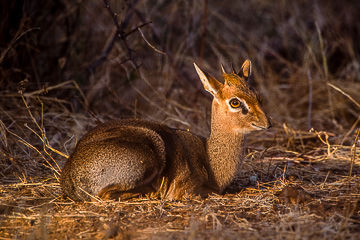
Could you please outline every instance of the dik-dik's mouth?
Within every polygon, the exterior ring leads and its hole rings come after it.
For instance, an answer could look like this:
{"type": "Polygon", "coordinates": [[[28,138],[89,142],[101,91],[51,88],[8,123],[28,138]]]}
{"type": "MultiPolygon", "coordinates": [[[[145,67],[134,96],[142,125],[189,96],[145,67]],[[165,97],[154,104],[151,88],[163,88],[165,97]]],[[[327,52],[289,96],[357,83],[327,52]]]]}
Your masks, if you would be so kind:
{"type": "Polygon", "coordinates": [[[269,125],[265,127],[257,125],[253,123],[251,123],[251,126],[258,130],[266,130],[270,128],[272,126],[270,125],[269,125]]]}

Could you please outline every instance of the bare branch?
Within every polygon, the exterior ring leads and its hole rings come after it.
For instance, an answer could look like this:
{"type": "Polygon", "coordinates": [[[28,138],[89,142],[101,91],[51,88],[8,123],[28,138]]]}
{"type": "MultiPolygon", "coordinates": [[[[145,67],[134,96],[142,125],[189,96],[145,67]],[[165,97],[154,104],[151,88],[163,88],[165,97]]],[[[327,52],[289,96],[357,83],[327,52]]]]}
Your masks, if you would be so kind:
{"type": "Polygon", "coordinates": [[[160,54],[167,55],[166,53],[160,50],[159,50],[148,41],[144,35],[140,28],[138,28],[138,30],[140,33],[143,39],[148,45],[149,46],[156,52],[160,54]]]}

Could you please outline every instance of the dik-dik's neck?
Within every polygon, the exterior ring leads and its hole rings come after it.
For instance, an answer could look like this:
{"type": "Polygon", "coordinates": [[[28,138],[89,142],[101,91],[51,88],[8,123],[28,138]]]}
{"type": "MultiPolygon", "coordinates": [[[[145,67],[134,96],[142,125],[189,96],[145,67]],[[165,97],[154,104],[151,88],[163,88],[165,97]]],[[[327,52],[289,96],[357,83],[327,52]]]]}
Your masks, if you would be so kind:
{"type": "Polygon", "coordinates": [[[207,149],[209,158],[209,162],[211,170],[213,174],[214,181],[218,188],[221,193],[225,188],[228,185],[232,182],[240,166],[243,153],[244,134],[237,132],[223,131],[220,126],[213,122],[212,125],[212,130],[209,138],[207,141],[207,149]]]}

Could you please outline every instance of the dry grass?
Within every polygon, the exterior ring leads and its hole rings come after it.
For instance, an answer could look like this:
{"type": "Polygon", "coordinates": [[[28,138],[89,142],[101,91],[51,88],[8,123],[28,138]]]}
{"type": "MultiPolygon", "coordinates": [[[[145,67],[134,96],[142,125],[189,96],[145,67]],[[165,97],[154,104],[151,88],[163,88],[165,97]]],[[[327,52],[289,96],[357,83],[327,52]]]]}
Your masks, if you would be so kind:
{"type": "MultiPolygon", "coordinates": [[[[188,199],[187,201],[173,202],[144,198],[123,202],[75,203],[62,198],[58,182],[54,177],[32,179],[26,179],[2,186],[1,193],[1,237],[6,238],[65,238],[113,238],[117,239],[130,238],[186,238],[267,239],[336,239],[357,239],[360,222],[358,200],[360,196],[359,176],[347,176],[352,155],[350,147],[338,146],[330,146],[331,156],[327,154],[327,146],[323,146],[296,157],[297,153],[281,150],[280,146],[264,152],[251,151],[251,157],[244,162],[243,174],[229,189],[230,193],[223,196],[213,195],[207,199],[188,199]]],[[[356,159],[355,165],[358,172],[360,162],[356,159]]]]}
{"type": "Polygon", "coordinates": [[[360,7],[358,2],[314,1],[283,1],[276,5],[267,1],[254,0],[239,4],[232,1],[138,1],[110,1],[110,12],[106,9],[102,1],[62,1],[49,1],[40,7],[34,0],[2,4],[1,9],[8,9],[0,23],[0,79],[0,239],[72,239],[76,238],[153,239],[358,239],[360,225],[360,167],[359,130],[360,111],[359,45],[360,33],[358,11],[360,7]],[[270,131],[253,134],[248,137],[247,156],[237,179],[223,196],[213,195],[207,199],[192,198],[177,203],[145,197],[124,202],[105,202],[75,203],[62,197],[58,181],[61,168],[77,142],[84,132],[98,122],[121,117],[139,117],[163,122],[174,127],[187,128],[206,137],[209,131],[210,98],[202,90],[192,65],[193,60],[219,78],[219,61],[229,70],[232,63],[238,67],[246,56],[252,60],[255,68],[252,83],[262,95],[264,108],[272,117],[274,126],[270,131]],[[117,29],[111,16],[111,10],[116,14],[125,38],[114,37],[117,29]]]}

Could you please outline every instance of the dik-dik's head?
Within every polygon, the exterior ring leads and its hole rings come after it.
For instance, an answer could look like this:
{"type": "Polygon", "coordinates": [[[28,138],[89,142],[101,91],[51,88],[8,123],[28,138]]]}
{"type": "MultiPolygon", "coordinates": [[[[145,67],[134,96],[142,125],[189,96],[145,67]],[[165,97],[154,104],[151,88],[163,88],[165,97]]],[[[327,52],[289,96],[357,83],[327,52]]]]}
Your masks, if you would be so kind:
{"type": "Polygon", "coordinates": [[[223,131],[246,133],[257,130],[261,130],[270,128],[271,124],[268,118],[261,108],[256,94],[248,87],[246,82],[251,73],[251,64],[250,60],[245,60],[238,75],[234,72],[227,74],[222,66],[222,71],[224,79],[224,84],[223,84],[208,74],[204,72],[194,63],[195,68],[199,76],[206,91],[212,94],[214,98],[212,105],[212,127],[219,128],[223,131]]]}

